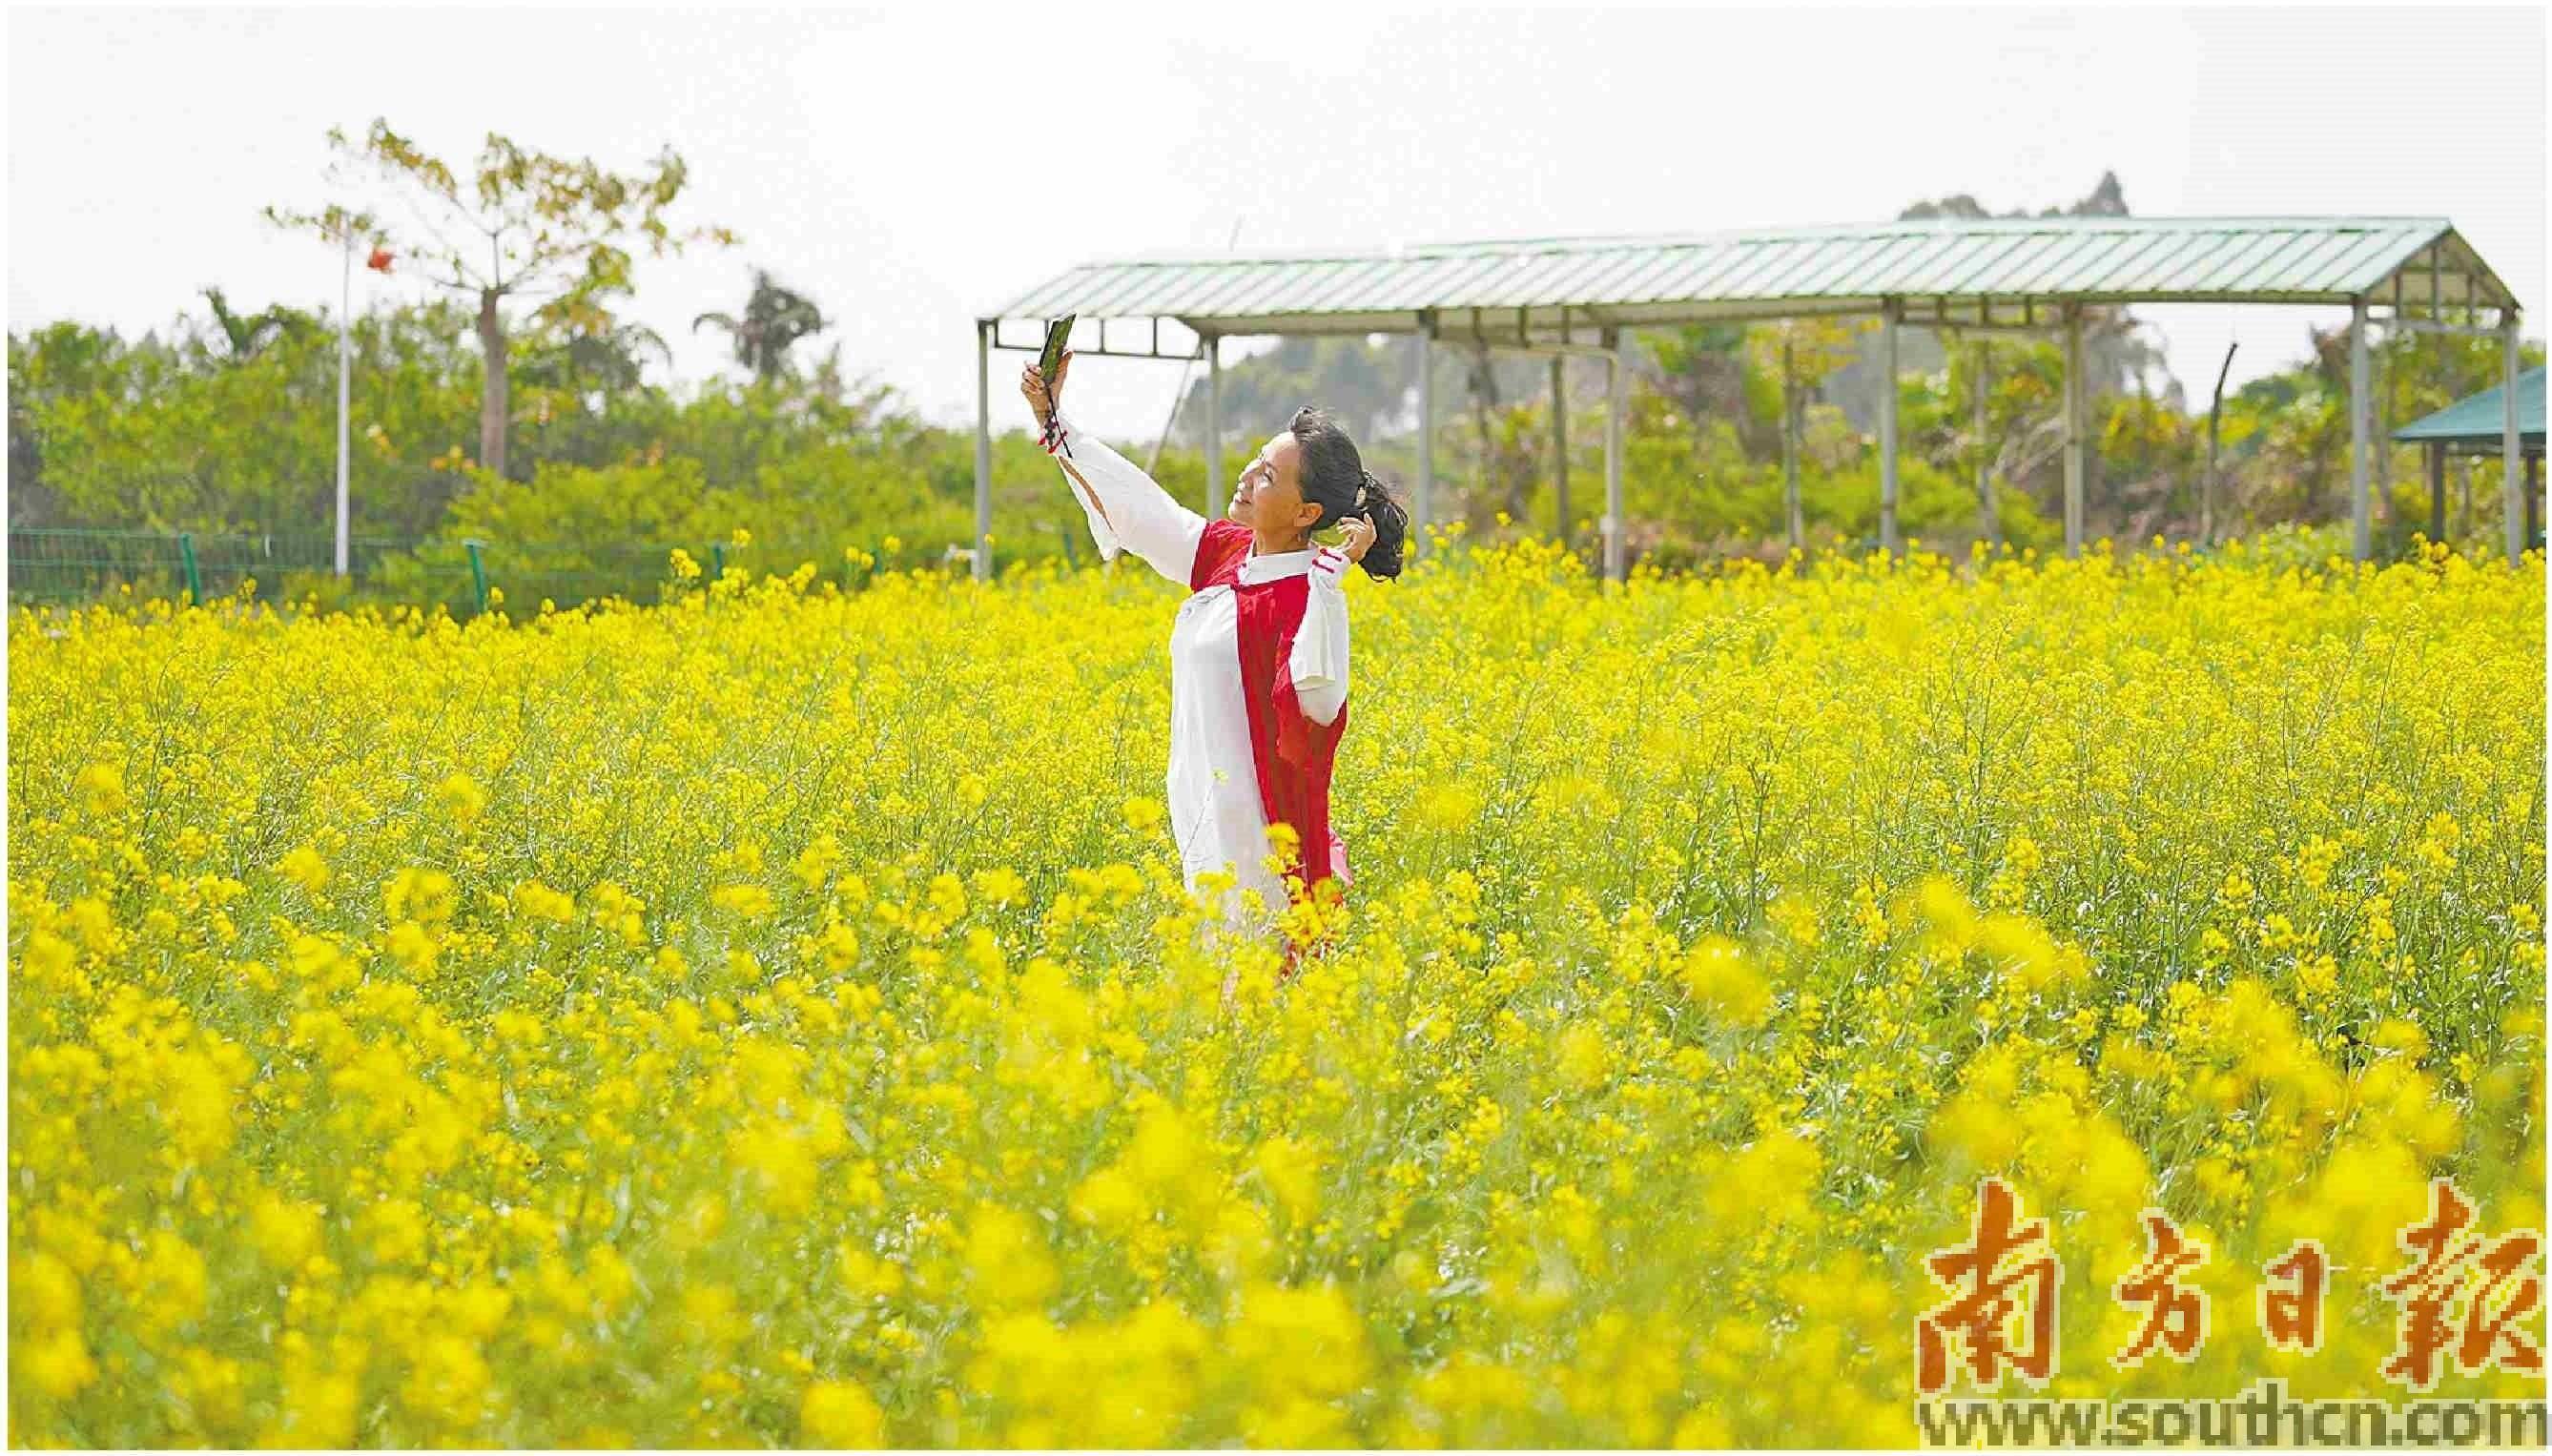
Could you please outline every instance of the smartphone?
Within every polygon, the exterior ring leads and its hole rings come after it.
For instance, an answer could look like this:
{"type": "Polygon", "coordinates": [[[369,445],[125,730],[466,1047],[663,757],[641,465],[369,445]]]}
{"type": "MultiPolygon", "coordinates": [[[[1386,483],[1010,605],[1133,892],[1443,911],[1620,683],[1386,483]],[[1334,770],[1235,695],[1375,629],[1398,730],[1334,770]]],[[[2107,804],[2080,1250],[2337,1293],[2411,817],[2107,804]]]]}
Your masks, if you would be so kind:
{"type": "Polygon", "coordinates": [[[1040,375],[1051,392],[1077,315],[1069,314],[1048,323],[1038,365],[1040,375]]]}

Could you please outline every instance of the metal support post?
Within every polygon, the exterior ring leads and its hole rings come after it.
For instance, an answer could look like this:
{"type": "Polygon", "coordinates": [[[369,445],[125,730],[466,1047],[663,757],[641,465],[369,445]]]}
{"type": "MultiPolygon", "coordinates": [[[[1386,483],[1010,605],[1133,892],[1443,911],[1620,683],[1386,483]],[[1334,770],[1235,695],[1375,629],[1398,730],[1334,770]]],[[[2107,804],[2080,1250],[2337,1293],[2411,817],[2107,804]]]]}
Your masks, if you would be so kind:
{"type": "Polygon", "coordinates": [[[2353,302],[2350,335],[2350,454],[2352,561],[2365,562],[2372,556],[2371,526],[2372,510],[2369,424],[2372,406],[2372,394],[2368,331],[2368,303],[2362,294],[2353,302]]]}
{"type": "Polygon", "coordinates": [[[1556,494],[1556,537],[1564,546],[1570,534],[1567,431],[1567,413],[1564,389],[1564,357],[1554,354],[1549,362],[1552,432],[1553,475],[1556,494]]]}
{"type": "Polygon", "coordinates": [[[1879,397],[1879,531],[1881,548],[1891,555],[1899,553],[1897,430],[1898,416],[1898,319],[1903,307],[1898,299],[1882,299],[1879,397]]]}
{"type": "Polygon", "coordinates": [[[1974,347],[1973,431],[1976,454],[1975,469],[1978,497],[1988,546],[1998,549],[2003,544],[1991,466],[1993,462],[1987,441],[1990,352],[1984,341],[1979,340],[1974,347]]]}
{"type": "Polygon", "coordinates": [[[2067,305],[2065,312],[2065,375],[2062,393],[2064,420],[2064,501],[2063,505],[2066,552],[2069,557],[2078,557],[2083,543],[2083,412],[2081,323],[2078,305],[2067,305]]]}
{"type": "Polygon", "coordinates": [[[1433,364],[1436,321],[1431,313],[1421,316],[1417,358],[1419,414],[1418,474],[1414,502],[1414,518],[1410,524],[1407,546],[1413,554],[1425,551],[1432,512],[1434,473],[1434,410],[1433,364]]]}
{"type": "Polygon", "coordinates": [[[2446,541],[2445,449],[2443,443],[2432,441],[2426,447],[2430,501],[2429,536],[2432,542],[2446,541]]]}
{"type": "Polygon", "coordinates": [[[1626,579],[1626,556],[1624,535],[1623,472],[1624,428],[1628,389],[1629,358],[1627,341],[1622,339],[1618,330],[1606,330],[1606,343],[1613,353],[1609,367],[1605,449],[1606,465],[1606,513],[1604,519],[1604,563],[1606,577],[1617,582],[1626,579]]]}
{"type": "Polygon", "coordinates": [[[1210,520],[1223,514],[1219,493],[1225,483],[1223,470],[1221,401],[1220,336],[1206,336],[1203,341],[1209,366],[1205,424],[1205,513],[1210,520]]]}
{"type": "Polygon", "coordinates": [[[2510,564],[2521,562],[2527,542],[2522,451],[2519,427],[2518,388],[2521,362],[2519,314],[2510,307],[2502,315],[2502,448],[2504,531],[2510,564]]]}
{"type": "Polygon", "coordinates": [[[974,579],[980,581],[990,579],[991,475],[989,358],[994,324],[990,321],[978,321],[978,412],[976,445],[975,523],[972,558],[974,579]]]}

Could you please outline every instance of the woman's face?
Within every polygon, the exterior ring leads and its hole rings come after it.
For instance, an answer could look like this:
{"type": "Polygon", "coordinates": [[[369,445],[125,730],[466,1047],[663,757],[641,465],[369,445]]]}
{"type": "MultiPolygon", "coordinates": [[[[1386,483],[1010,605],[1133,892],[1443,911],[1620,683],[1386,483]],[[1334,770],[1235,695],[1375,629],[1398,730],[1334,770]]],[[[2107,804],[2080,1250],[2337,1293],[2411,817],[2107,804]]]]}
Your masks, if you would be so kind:
{"type": "Polygon", "coordinates": [[[1309,528],[1320,518],[1321,506],[1306,501],[1300,490],[1298,472],[1300,446],[1289,430],[1267,440],[1240,473],[1225,513],[1228,519],[1278,539],[1309,528]]]}

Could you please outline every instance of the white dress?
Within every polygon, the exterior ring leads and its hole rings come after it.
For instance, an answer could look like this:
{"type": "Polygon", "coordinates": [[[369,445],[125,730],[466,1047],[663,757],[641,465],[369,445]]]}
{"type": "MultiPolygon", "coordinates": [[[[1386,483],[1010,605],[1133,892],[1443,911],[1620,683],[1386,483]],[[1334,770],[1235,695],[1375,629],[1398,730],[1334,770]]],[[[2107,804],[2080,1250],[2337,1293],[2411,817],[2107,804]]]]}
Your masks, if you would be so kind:
{"type": "MultiPolygon", "coordinates": [[[[1284,884],[1262,863],[1270,851],[1251,747],[1238,653],[1236,602],[1230,585],[1218,584],[1191,593],[1179,608],[1170,643],[1173,699],[1166,797],[1188,886],[1202,896],[1201,876],[1223,869],[1236,877],[1219,905],[1223,921],[1242,932],[1264,931],[1287,902],[1284,884]],[[1261,908],[1252,914],[1241,892],[1255,889],[1261,908]]],[[[1060,417],[1059,447],[1049,451],[1067,470],[1104,561],[1129,550],[1166,578],[1188,587],[1207,518],[1185,507],[1141,470],[1101,441],[1076,429],[1068,413],[1060,417]]],[[[1313,580],[1289,664],[1296,692],[1308,716],[1326,725],[1335,720],[1348,692],[1348,640],[1343,578],[1347,558],[1333,547],[1246,557],[1237,571],[1248,585],[1307,572],[1313,580]]]]}

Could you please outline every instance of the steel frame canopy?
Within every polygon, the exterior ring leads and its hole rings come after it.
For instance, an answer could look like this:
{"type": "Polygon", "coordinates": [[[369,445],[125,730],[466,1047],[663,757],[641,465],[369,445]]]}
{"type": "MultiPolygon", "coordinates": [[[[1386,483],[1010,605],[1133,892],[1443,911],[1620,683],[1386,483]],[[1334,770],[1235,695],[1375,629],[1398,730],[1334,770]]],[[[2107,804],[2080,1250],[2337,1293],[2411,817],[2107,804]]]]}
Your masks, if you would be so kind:
{"type": "MultiPolygon", "coordinates": [[[[2510,381],[2517,372],[2520,303],[2447,219],[2380,217],[2144,219],[2065,217],[2003,220],[1931,220],[1691,236],[1564,238],[1410,246],[1377,251],[1166,256],[1081,264],[979,317],[976,575],[990,576],[990,352],[1037,349],[1040,321],[1072,312],[1098,329],[1097,357],[1206,360],[1208,509],[1221,486],[1220,341],[1228,336],[1417,334],[1421,439],[1411,537],[1423,542],[1434,488],[1432,348],[1439,340],[1542,354],[1591,354],[1609,361],[1603,567],[1612,579],[1624,576],[1621,463],[1629,328],[1872,313],[1881,320],[1881,360],[1893,375],[1898,325],[2061,332],[2067,344],[2065,517],[2068,554],[2080,552],[2085,434],[2079,339],[2086,314],[2141,302],[2279,303],[2351,306],[2354,555],[2371,555],[2369,327],[2500,335],[2510,381]],[[1143,348],[1110,348],[1110,325],[1148,325],[1143,348]],[[1167,319],[1195,336],[1191,348],[1163,351],[1159,327],[1167,319]]],[[[1895,390],[1880,391],[1880,544],[1898,551],[1895,390]]],[[[2517,485],[2508,486],[2510,557],[2523,551],[2517,485]]],[[[2512,388],[2504,433],[2516,435],[2512,388]]]]}

